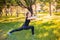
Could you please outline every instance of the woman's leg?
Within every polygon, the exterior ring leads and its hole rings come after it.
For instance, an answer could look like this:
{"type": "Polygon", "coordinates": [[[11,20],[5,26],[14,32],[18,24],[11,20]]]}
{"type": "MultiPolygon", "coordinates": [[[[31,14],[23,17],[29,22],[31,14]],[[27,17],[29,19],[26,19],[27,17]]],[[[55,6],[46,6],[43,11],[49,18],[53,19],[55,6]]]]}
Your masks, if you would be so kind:
{"type": "Polygon", "coordinates": [[[34,26],[28,26],[31,28],[32,34],[33,36],[34,34],[34,26]]]}
{"type": "Polygon", "coordinates": [[[13,33],[14,32],[23,30],[23,27],[10,31],[10,33],[13,33]]]}
{"type": "Polygon", "coordinates": [[[33,36],[34,34],[34,26],[27,26],[25,29],[25,30],[30,29],[31,29],[32,33],[33,36]]]}

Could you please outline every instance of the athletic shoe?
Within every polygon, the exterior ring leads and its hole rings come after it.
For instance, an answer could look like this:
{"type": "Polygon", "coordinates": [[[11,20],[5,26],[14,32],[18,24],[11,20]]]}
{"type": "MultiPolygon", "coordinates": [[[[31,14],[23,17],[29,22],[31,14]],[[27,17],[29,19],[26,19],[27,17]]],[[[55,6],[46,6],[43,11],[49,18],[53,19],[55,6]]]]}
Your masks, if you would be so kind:
{"type": "Polygon", "coordinates": [[[12,30],[12,29],[8,31],[7,34],[10,35],[12,34],[10,33],[12,30]]]}
{"type": "Polygon", "coordinates": [[[11,35],[11,33],[9,32],[6,34],[11,35]]]}

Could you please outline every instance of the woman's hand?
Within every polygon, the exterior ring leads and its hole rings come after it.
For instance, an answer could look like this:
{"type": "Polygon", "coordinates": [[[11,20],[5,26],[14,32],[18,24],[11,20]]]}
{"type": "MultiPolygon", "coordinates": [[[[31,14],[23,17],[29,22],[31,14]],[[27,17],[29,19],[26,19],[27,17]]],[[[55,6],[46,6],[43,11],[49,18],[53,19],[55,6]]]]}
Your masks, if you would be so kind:
{"type": "Polygon", "coordinates": [[[29,17],[26,19],[30,20],[34,20],[38,17],[34,16],[31,16],[33,17],[29,17]]]}

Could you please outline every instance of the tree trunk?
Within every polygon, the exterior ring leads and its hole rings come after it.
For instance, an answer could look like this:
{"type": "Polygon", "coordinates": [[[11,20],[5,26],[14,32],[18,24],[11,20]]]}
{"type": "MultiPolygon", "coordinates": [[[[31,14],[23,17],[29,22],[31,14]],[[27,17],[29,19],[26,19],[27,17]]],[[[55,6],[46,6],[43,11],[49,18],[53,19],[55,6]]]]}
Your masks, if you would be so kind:
{"type": "Polygon", "coordinates": [[[2,16],[2,10],[4,7],[6,3],[4,2],[7,0],[0,0],[0,16],[2,16]]]}
{"type": "Polygon", "coordinates": [[[12,17],[12,12],[11,15],[12,17]]]}
{"type": "Polygon", "coordinates": [[[16,12],[18,18],[19,16],[19,8],[20,7],[16,6],[16,12]]]}
{"type": "Polygon", "coordinates": [[[35,5],[35,16],[37,13],[36,8],[37,10],[36,2],[35,5]]]}
{"type": "Polygon", "coordinates": [[[10,14],[12,17],[12,10],[10,10],[10,14]]]}
{"type": "Polygon", "coordinates": [[[10,13],[12,17],[12,9],[10,9],[10,13]]]}
{"type": "Polygon", "coordinates": [[[7,17],[7,12],[6,15],[7,17]]]}
{"type": "Polygon", "coordinates": [[[6,15],[7,17],[7,12],[6,15]]]}
{"type": "Polygon", "coordinates": [[[28,7],[27,9],[31,12],[31,17],[33,15],[33,11],[32,7],[28,7]]]}
{"type": "Polygon", "coordinates": [[[0,18],[2,15],[2,8],[0,8],[0,18]]]}
{"type": "Polygon", "coordinates": [[[6,10],[6,17],[8,13],[7,12],[6,10]]]}
{"type": "Polygon", "coordinates": [[[18,18],[19,16],[19,14],[18,9],[16,12],[18,18]]]}
{"type": "Polygon", "coordinates": [[[9,9],[5,8],[5,13],[7,17],[8,14],[8,10],[9,9]]]}
{"type": "Polygon", "coordinates": [[[17,17],[19,17],[18,13],[17,12],[17,17]]]}
{"type": "Polygon", "coordinates": [[[51,8],[51,2],[49,2],[49,11],[50,17],[52,15],[51,8]]]}

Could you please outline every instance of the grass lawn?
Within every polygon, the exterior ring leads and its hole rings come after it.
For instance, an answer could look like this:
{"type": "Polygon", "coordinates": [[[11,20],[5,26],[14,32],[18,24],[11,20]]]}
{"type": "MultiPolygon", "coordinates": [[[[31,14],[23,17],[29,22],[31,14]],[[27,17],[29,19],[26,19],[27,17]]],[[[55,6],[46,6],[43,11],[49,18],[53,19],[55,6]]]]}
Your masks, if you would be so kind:
{"type": "Polygon", "coordinates": [[[50,19],[48,20],[49,19],[45,19],[38,21],[33,21],[29,24],[32,25],[34,25],[35,31],[35,35],[33,36],[32,37],[31,30],[25,30],[17,32],[11,33],[13,34],[9,36],[8,34],[7,36],[7,32],[12,29],[15,29],[21,27],[21,25],[25,22],[21,21],[15,21],[11,22],[13,21],[9,22],[3,22],[5,21],[0,22],[0,40],[34,40],[32,39],[37,40],[60,40],[60,18],[59,20],[60,17],[56,17],[56,16],[52,18],[54,19],[50,19]]]}

